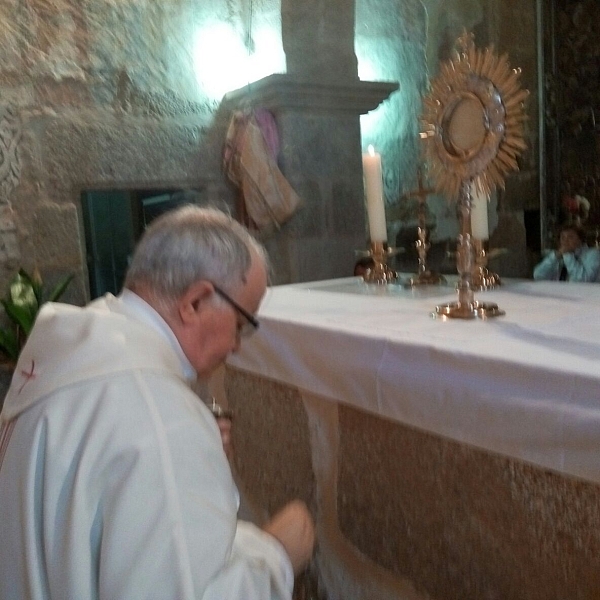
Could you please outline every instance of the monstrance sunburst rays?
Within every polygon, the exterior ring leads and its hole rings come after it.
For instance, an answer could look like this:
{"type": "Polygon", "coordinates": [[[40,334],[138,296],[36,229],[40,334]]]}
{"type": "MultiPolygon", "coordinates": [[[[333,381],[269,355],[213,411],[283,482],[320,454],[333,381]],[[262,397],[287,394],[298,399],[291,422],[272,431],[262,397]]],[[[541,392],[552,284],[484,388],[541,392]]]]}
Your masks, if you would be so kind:
{"type": "Polygon", "coordinates": [[[425,158],[429,165],[431,180],[437,191],[454,201],[458,198],[463,182],[472,181],[484,193],[489,194],[497,187],[504,188],[504,177],[510,172],[518,169],[517,158],[525,149],[523,125],[527,118],[523,107],[529,92],[520,88],[521,69],[510,69],[507,55],[497,56],[492,46],[483,50],[475,48],[472,34],[465,32],[457,41],[459,49],[454,58],[441,64],[439,75],[430,82],[430,91],[424,99],[424,108],[421,120],[426,130],[421,135],[425,141],[425,158]],[[477,125],[481,130],[480,138],[474,145],[466,147],[453,144],[448,133],[454,114],[467,103],[477,106],[481,116],[481,122],[477,125]]]}

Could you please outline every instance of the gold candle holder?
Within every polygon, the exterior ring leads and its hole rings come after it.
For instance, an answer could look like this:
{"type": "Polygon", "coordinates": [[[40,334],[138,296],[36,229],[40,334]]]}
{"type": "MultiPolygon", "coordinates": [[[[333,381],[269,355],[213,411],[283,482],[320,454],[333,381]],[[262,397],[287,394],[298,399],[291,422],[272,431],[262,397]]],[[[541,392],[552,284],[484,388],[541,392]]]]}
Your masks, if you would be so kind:
{"type": "Polygon", "coordinates": [[[430,246],[427,225],[426,227],[427,207],[427,196],[435,190],[425,188],[423,181],[423,173],[421,169],[418,170],[418,186],[417,190],[409,193],[408,196],[418,196],[418,204],[417,215],[418,221],[417,234],[418,238],[415,244],[418,255],[418,267],[416,276],[410,278],[407,283],[408,286],[433,285],[445,283],[445,278],[437,273],[430,271],[427,265],[427,256],[430,246]]]}
{"type": "Polygon", "coordinates": [[[475,263],[475,241],[471,235],[471,181],[465,181],[461,186],[458,202],[461,216],[461,233],[458,237],[457,258],[457,268],[459,275],[459,280],[457,285],[458,301],[436,306],[434,315],[447,318],[459,318],[463,319],[484,318],[499,316],[506,314],[494,303],[485,303],[475,300],[474,295],[473,274],[475,263]]]}
{"type": "Polygon", "coordinates": [[[472,284],[474,289],[479,291],[497,288],[501,285],[501,280],[499,275],[491,271],[487,267],[488,261],[492,253],[486,250],[483,240],[473,239],[475,258],[475,263],[472,275],[472,284]]]}
{"type": "Polygon", "coordinates": [[[396,249],[388,246],[382,242],[370,242],[370,249],[366,252],[366,256],[372,257],[373,261],[373,267],[368,269],[363,276],[365,283],[386,284],[398,281],[398,274],[387,265],[388,258],[396,254],[396,249]]]}
{"type": "MultiPolygon", "coordinates": [[[[427,266],[427,255],[430,245],[428,241],[428,231],[424,222],[419,224],[417,231],[418,238],[415,244],[418,254],[418,266],[417,275],[408,280],[408,286],[433,285],[438,285],[446,282],[445,278],[439,274],[429,270],[427,266]]],[[[421,221],[421,214],[418,219],[421,221]]]]}

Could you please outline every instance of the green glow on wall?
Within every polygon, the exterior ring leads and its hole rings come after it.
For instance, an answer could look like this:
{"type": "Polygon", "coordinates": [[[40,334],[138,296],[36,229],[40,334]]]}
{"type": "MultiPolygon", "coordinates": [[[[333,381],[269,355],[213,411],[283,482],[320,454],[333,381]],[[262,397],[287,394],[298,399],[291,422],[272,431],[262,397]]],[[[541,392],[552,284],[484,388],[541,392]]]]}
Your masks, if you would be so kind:
{"type": "MultiPolygon", "coordinates": [[[[355,44],[355,51],[357,58],[359,79],[366,81],[372,81],[391,80],[391,77],[385,77],[386,70],[379,60],[376,44],[367,39],[357,36],[355,44]]],[[[362,142],[363,150],[367,148],[367,146],[375,141],[378,133],[384,126],[386,119],[384,106],[380,106],[379,108],[360,117],[362,142]]]]}
{"type": "Polygon", "coordinates": [[[359,77],[363,80],[397,82],[400,87],[374,111],[361,116],[361,144],[364,152],[371,143],[382,156],[385,195],[387,203],[395,203],[405,193],[415,188],[417,168],[420,162],[419,133],[419,118],[422,106],[421,93],[427,78],[422,30],[410,26],[415,21],[404,14],[405,8],[400,2],[390,14],[373,10],[369,0],[357,0],[355,51],[357,57],[359,77]]]}

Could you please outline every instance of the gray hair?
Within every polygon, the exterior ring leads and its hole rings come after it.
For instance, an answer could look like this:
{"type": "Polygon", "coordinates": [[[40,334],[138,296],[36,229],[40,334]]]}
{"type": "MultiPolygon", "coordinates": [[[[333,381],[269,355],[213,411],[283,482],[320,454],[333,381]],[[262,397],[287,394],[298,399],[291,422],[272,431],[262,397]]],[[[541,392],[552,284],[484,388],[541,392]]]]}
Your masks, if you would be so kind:
{"type": "Polygon", "coordinates": [[[157,301],[168,305],[180,298],[191,285],[200,280],[208,280],[232,292],[245,283],[245,277],[252,263],[253,255],[257,256],[268,268],[265,250],[242,225],[220,210],[187,205],[161,215],[147,228],[137,246],[126,275],[124,286],[134,291],[139,286],[146,286],[157,301]]]}

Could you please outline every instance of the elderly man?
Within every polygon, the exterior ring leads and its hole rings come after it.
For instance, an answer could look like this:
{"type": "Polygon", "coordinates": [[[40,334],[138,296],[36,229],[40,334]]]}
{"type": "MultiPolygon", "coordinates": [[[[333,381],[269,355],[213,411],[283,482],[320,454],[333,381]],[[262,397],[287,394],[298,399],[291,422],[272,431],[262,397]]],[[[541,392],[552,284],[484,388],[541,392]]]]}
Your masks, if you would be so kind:
{"type": "Polygon", "coordinates": [[[565,225],[560,229],[558,249],[549,253],[534,269],[533,276],[535,280],[548,280],[582,282],[595,282],[600,281],[600,251],[596,248],[590,248],[585,243],[585,236],[582,230],[574,225],[565,225]]]}
{"type": "Polygon", "coordinates": [[[311,556],[314,540],[313,524],[304,504],[296,501],[283,508],[263,529],[236,519],[238,498],[214,416],[188,386],[197,376],[206,377],[239,347],[242,335],[259,327],[255,315],[267,286],[265,252],[241,226],[221,212],[189,206],[162,216],[151,225],[139,244],[127,275],[124,292],[117,298],[108,295],[84,308],[50,303],[44,307],[22,353],[1,415],[0,452],[0,599],[71,600],[98,599],[225,600],[290,599],[294,573],[302,569],[311,556]]]}

